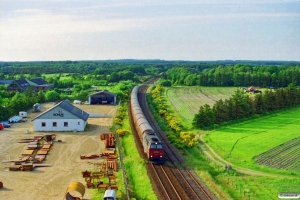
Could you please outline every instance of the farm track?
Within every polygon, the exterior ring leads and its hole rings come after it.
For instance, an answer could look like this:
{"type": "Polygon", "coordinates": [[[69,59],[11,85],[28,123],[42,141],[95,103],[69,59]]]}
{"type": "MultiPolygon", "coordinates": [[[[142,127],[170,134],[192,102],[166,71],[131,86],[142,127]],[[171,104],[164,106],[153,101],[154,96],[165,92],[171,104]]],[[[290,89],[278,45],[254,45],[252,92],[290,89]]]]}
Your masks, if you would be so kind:
{"type": "Polygon", "coordinates": [[[158,170],[158,166],[154,166],[151,164],[147,165],[148,172],[153,183],[157,187],[156,190],[159,194],[157,195],[162,197],[158,199],[216,199],[208,190],[204,185],[199,178],[193,171],[193,170],[182,167],[185,163],[184,157],[182,157],[174,146],[170,144],[164,132],[161,131],[150,111],[146,102],[146,92],[149,86],[145,85],[140,87],[138,98],[140,99],[140,104],[143,110],[145,115],[160,139],[164,143],[165,153],[165,157],[166,161],[165,164],[160,166],[166,173],[158,172],[160,176],[153,176],[157,173],[153,169],[158,170]],[[180,195],[176,197],[169,195],[171,190],[170,188],[174,188],[180,195]],[[159,183],[163,183],[164,187],[160,184],[160,186],[157,184],[159,183]],[[172,184],[168,184],[168,178],[172,184]]]}
{"type": "Polygon", "coordinates": [[[227,161],[217,154],[204,140],[201,134],[200,139],[203,144],[204,145],[199,145],[202,150],[207,157],[214,162],[223,165],[230,165],[237,171],[244,174],[259,176],[264,176],[276,178],[293,178],[293,175],[282,175],[269,173],[258,171],[252,170],[250,169],[237,166],[227,161]],[[208,148],[208,152],[204,147],[202,146],[206,146],[208,148]]]}

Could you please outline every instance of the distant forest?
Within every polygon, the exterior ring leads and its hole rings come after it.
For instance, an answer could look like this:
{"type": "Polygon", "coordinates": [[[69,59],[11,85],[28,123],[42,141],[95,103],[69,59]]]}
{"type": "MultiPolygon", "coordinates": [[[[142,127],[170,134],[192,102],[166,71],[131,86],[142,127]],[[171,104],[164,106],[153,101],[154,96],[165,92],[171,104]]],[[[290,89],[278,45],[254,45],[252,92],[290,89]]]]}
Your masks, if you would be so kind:
{"type": "MultiPolygon", "coordinates": [[[[5,120],[21,110],[26,110],[32,107],[33,103],[42,103],[46,101],[53,101],[68,98],[75,98],[83,101],[89,93],[93,85],[97,86],[118,85],[118,96],[124,100],[129,97],[130,91],[135,84],[144,82],[155,76],[160,76],[162,79],[161,84],[164,86],[181,85],[190,86],[238,86],[243,87],[250,86],[276,88],[286,87],[291,84],[295,87],[300,86],[300,62],[268,61],[201,61],[203,62],[181,61],[147,60],[129,60],[95,61],[69,61],[13,62],[0,62],[0,120],[5,120]],[[45,92],[41,91],[37,94],[33,94],[30,90],[23,93],[15,92],[6,93],[6,86],[1,84],[1,80],[33,79],[39,77],[41,77],[49,83],[54,83],[54,90],[45,92]],[[71,94],[66,94],[65,88],[72,88],[71,94]]],[[[250,112],[247,111],[248,114],[243,113],[242,117],[249,116],[250,112]]],[[[215,117],[217,121],[211,120],[216,124],[219,118],[217,115],[215,117]]],[[[198,117],[203,116],[199,110],[198,117]]],[[[207,111],[210,109],[201,109],[207,111]]],[[[251,113],[259,113],[260,111],[251,113]]]]}
{"type": "MultiPolygon", "coordinates": [[[[46,74],[60,74],[64,73],[77,74],[78,79],[80,76],[89,75],[89,80],[93,79],[98,80],[106,80],[110,82],[118,82],[122,80],[131,80],[135,82],[139,82],[139,76],[156,75],[161,74],[163,78],[170,82],[171,85],[202,86],[240,86],[277,87],[287,87],[291,82],[296,86],[300,86],[300,62],[290,61],[233,61],[229,60],[223,61],[175,61],[153,60],[130,60],[84,61],[68,61],[22,62],[0,62],[0,80],[13,80],[23,78],[25,74],[30,75],[26,78],[32,78],[41,77],[46,74]]],[[[51,79],[47,81],[58,85],[59,80],[51,79]]]]}

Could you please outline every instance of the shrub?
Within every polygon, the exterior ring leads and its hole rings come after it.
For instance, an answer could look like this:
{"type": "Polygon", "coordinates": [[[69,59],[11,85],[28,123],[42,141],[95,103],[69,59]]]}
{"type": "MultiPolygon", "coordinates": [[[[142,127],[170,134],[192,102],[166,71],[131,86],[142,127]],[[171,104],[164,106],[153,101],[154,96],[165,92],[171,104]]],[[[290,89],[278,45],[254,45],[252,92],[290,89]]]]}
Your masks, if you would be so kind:
{"type": "Polygon", "coordinates": [[[164,116],[168,113],[167,112],[166,110],[159,110],[159,115],[163,117],[164,116]]]}
{"type": "Polygon", "coordinates": [[[121,137],[122,137],[128,133],[129,133],[129,131],[125,129],[117,129],[116,132],[120,138],[121,137]]]}
{"type": "Polygon", "coordinates": [[[122,126],[122,119],[116,117],[114,120],[115,124],[122,126]]]}
{"type": "Polygon", "coordinates": [[[194,146],[198,143],[194,133],[188,132],[181,132],[180,135],[180,137],[185,146],[189,147],[193,147],[194,146]]]}

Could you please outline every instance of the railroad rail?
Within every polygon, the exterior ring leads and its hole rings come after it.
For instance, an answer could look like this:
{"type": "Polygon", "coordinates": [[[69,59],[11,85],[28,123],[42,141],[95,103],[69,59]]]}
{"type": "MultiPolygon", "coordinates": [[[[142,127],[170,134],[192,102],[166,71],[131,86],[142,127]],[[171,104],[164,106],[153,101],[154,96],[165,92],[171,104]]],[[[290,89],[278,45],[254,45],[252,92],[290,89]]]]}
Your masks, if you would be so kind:
{"type": "MultiPolygon", "coordinates": [[[[164,165],[159,165],[147,164],[146,166],[149,171],[150,176],[151,180],[154,184],[154,188],[158,194],[159,199],[196,199],[207,200],[216,199],[214,195],[211,194],[201,181],[194,171],[183,166],[185,162],[184,158],[180,154],[175,147],[171,144],[169,142],[165,135],[165,133],[161,131],[156,121],[152,115],[148,106],[146,102],[146,92],[149,86],[150,85],[144,85],[140,87],[138,96],[140,105],[143,110],[144,114],[149,122],[152,126],[158,136],[164,144],[165,154],[165,159],[166,161],[164,165]]],[[[136,139],[136,142],[140,143],[138,139],[136,139]]],[[[141,156],[144,156],[143,153],[140,153],[141,156]]]]}

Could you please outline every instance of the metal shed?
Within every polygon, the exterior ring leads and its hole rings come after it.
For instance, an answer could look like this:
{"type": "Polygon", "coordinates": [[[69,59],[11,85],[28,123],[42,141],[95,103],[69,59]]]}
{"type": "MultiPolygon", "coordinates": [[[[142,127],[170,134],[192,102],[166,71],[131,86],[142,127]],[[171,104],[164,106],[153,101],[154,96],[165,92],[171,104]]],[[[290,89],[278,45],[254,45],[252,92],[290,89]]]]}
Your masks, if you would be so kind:
{"type": "Polygon", "coordinates": [[[92,94],[88,96],[89,98],[89,104],[110,104],[115,105],[116,103],[116,99],[117,95],[113,93],[103,90],[101,91],[100,91],[96,93],[92,94]]]}

